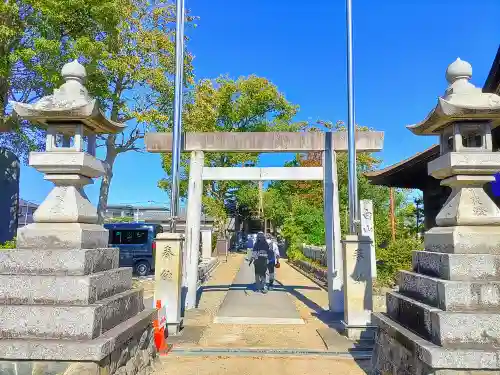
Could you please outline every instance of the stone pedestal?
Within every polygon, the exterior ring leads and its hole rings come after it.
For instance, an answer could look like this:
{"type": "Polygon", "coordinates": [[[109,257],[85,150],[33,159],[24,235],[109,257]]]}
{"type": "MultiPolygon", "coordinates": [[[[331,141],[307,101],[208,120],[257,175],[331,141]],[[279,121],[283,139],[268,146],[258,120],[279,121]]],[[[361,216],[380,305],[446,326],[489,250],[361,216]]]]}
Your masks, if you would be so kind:
{"type": "Polygon", "coordinates": [[[154,301],[161,301],[161,306],[166,308],[166,327],[169,335],[177,335],[180,331],[182,327],[181,307],[182,273],[182,268],[184,241],[184,235],[177,233],[159,233],[156,238],[155,280],[155,284],[154,301]]]}
{"type": "Polygon", "coordinates": [[[428,164],[428,173],[441,181],[441,185],[452,187],[451,194],[436,218],[437,226],[425,233],[425,251],[414,251],[413,256],[413,271],[400,271],[399,291],[387,293],[387,314],[374,314],[373,320],[378,326],[376,345],[373,355],[373,374],[443,375],[482,374],[487,375],[500,374],[500,210],[482,189],[486,182],[494,180],[492,176],[500,167],[500,154],[492,152],[491,129],[500,117],[500,96],[483,93],[469,82],[472,69],[469,64],[458,59],[446,71],[450,85],[436,107],[425,121],[409,128],[415,133],[426,135],[439,134],[441,138],[441,156],[428,164]]]}
{"type": "Polygon", "coordinates": [[[371,241],[369,237],[349,235],[342,241],[343,247],[344,273],[344,319],[342,323],[344,328],[344,334],[351,339],[360,339],[373,340],[375,327],[371,323],[371,315],[373,308],[373,297],[370,256],[370,247],[371,241]]]}
{"type": "MultiPolygon", "coordinates": [[[[121,367],[130,366],[129,362],[140,363],[135,373],[149,365],[156,353],[152,324],[155,310],[144,308],[142,289],[132,289],[132,270],[128,268],[118,268],[119,250],[112,248],[95,249],[17,249],[0,252],[0,349],[0,366],[16,366],[23,360],[22,366],[33,368],[37,361],[49,361],[46,366],[71,369],[83,367],[94,369],[88,374],[101,374],[98,368],[107,368],[109,374],[113,374],[121,367]],[[85,364],[74,362],[93,362],[85,364]]],[[[79,374],[66,369],[67,374],[79,374]]],[[[45,375],[51,372],[38,372],[45,375]]]]}

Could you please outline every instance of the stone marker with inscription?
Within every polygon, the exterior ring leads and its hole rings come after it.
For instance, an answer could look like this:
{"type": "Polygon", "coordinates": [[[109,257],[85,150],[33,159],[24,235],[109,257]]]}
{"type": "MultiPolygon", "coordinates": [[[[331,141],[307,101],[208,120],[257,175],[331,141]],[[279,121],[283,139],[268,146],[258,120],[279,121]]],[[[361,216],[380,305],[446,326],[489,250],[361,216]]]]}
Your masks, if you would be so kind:
{"type": "Polygon", "coordinates": [[[108,231],[97,223],[97,212],[82,188],[104,173],[103,163],[94,156],[93,135],[120,132],[125,126],[108,121],[99,109],[95,99],[90,98],[83,84],[86,73],[85,68],[75,60],[61,68],[65,83],[51,95],[32,105],[12,103],[16,115],[47,128],[46,152],[30,152],[29,164],[45,175],[45,179],[54,183],[55,187],[34,214],[34,223],[18,229],[16,249],[0,252],[0,369],[13,368],[17,375],[32,374],[135,374],[147,372],[156,353],[152,323],[156,310],[144,308],[142,289],[132,289],[132,269],[118,267],[119,250],[108,246],[108,231]],[[84,137],[88,137],[87,152],[84,148],[84,137]],[[58,138],[62,138],[62,148],[58,138]]]}
{"type": "Polygon", "coordinates": [[[368,237],[353,235],[347,235],[342,242],[343,246],[344,275],[343,289],[344,287],[344,320],[342,321],[345,335],[351,339],[363,339],[372,340],[374,335],[374,328],[371,324],[371,315],[373,308],[373,291],[371,271],[371,256],[370,249],[371,239],[368,237]]]}
{"type": "Polygon", "coordinates": [[[360,200],[360,207],[361,217],[360,215],[361,234],[362,236],[369,237],[371,241],[370,248],[371,274],[372,278],[375,279],[377,275],[376,264],[375,240],[374,229],[373,206],[373,202],[370,200],[360,200]]]}
{"type": "Polygon", "coordinates": [[[467,374],[500,374],[500,266],[500,211],[483,189],[484,184],[494,180],[493,176],[500,168],[500,153],[492,151],[491,129],[500,124],[500,99],[498,95],[484,93],[469,82],[472,75],[472,67],[466,62],[458,59],[448,67],[446,75],[449,85],[444,95],[438,99],[438,104],[423,122],[408,128],[417,135],[440,135],[442,155],[428,164],[428,173],[453,190],[436,219],[437,226],[425,233],[425,251],[414,251],[413,256],[413,272],[400,272],[399,292],[390,292],[387,296],[387,314],[374,314],[374,321],[378,326],[376,346],[373,355],[373,374],[380,374],[436,375],[467,374]]]}
{"type": "Polygon", "coordinates": [[[154,301],[161,301],[162,308],[165,307],[166,313],[166,327],[169,335],[174,335],[178,334],[182,326],[181,308],[182,268],[184,240],[184,235],[177,233],[159,233],[156,238],[156,245],[157,251],[155,259],[155,284],[154,301]]]}

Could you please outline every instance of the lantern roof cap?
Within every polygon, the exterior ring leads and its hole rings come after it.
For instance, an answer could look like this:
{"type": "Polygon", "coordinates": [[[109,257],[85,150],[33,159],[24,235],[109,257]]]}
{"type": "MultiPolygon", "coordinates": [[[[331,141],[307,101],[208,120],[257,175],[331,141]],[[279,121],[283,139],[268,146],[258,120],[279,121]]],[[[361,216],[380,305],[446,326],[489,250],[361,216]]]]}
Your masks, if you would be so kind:
{"type": "Polygon", "coordinates": [[[492,129],[500,124],[500,96],[490,93],[483,93],[481,89],[473,85],[470,81],[472,74],[472,65],[465,61],[458,58],[449,65],[446,71],[446,78],[449,84],[443,96],[439,97],[437,105],[428,115],[423,121],[417,124],[406,127],[416,135],[437,135],[442,133],[443,129],[452,123],[463,121],[491,121],[492,129]]]}
{"type": "Polygon", "coordinates": [[[18,102],[11,102],[15,113],[20,117],[30,121],[36,126],[40,126],[44,127],[48,125],[59,126],[66,128],[70,125],[75,124],[83,124],[87,134],[109,134],[121,132],[126,126],[123,124],[112,121],[107,118],[99,107],[98,103],[95,98],[90,97],[87,90],[83,84],[87,75],[85,67],[75,59],[62,67],[61,75],[65,81],[59,89],[55,89],[52,95],[45,96],[33,104],[22,103],[18,102]]]}

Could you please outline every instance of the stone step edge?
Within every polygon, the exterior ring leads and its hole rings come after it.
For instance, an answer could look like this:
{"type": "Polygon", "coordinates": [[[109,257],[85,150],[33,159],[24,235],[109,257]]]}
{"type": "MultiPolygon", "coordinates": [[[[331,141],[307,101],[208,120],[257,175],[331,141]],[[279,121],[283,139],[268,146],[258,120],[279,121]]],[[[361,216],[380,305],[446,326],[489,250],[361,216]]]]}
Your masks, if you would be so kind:
{"type": "Polygon", "coordinates": [[[154,309],[147,309],[123,322],[94,339],[90,340],[46,339],[4,339],[0,340],[0,360],[35,360],[39,361],[43,360],[62,361],[100,361],[124,344],[130,339],[147,328],[152,325],[152,321],[156,318],[157,311],[154,309]]]}
{"type": "Polygon", "coordinates": [[[97,303],[102,300],[131,289],[132,287],[132,269],[127,267],[120,267],[86,275],[65,275],[61,276],[51,275],[4,275],[0,274],[0,290],[4,289],[0,295],[0,304],[25,305],[85,305],[97,303]],[[20,296],[15,296],[12,292],[13,288],[6,287],[2,279],[7,278],[7,282],[17,279],[19,280],[17,291],[20,291],[20,296]],[[33,279],[37,279],[39,284],[38,289],[40,292],[40,296],[33,296],[34,285],[23,281],[24,278],[33,279]],[[107,277],[113,282],[102,288],[99,295],[91,295],[92,289],[102,284],[107,277]],[[73,287],[73,291],[72,295],[67,295],[68,289],[71,285],[73,287]],[[85,281],[85,283],[80,284],[80,281],[85,281]],[[62,298],[65,294],[68,298],[62,298]]]}
{"type": "Polygon", "coordinates": [[[498,358],[498,351],[494,350],[462,349],[450,349],[441,347],[420,337],[404,327],[383,313],[373,313],[373,325],[376,325],[393,339],[399,342],[404,341],[403,345],[425,363],[435,369],[500,369],[500,358],[498,358]]]}
{"type": "Polygon", "coordinates": [[[97,248],[95,249],[13,249],[0,252],[0,274],[8,275],[13,274],[40,275],[86,275],[119,267],[119,248],[97,248]]]}
{"type": "MultiPolygon", "coordinates": [[[[461,287],[461,288],[474,286],[484,286],[497,285],[500,289],[500,281],[459,281],[445,280],[425,275],[411,271],[400,270],[399,293],[406,296],[428,305],[442,309],[444,311],[485,311],[485,307],[480,304],[472,304],[468,303],[462,304],[455,304],[455,306],[446,306],[449,302],[439,296],[439,292],[444,293],[446,292],[446,288],[461,287]],[[434,302],[421,293],[419,293],[407,287],[407,283],[403,282],[403,275],[407,275],[413,278],[419,279],[430,284],[431,282],[436,289],[436,302],[434,302]]],[[[500,307],[500,296],[497,303],[486,310],[490,311],[494,311],[500,307]]],[[[465,301],[469,301],[465,295],[460,297],[465,301]]]]}
{"type": "Polygon", "coordinates": [[[496,327],[500,322],[500,312],[490,312],[468,311],[464,312],[454,311],[444,311],[422,303],[398,293],[390,292],[387,298],[387,315],[393,320],[407,329],[423,338],[443,347],[453,348],[459,345],[463,348],[471,349],[478,346],[489,345],[493,345],[496,341],[500,339],[500,335],[491,327],[496,327]],[[483,339],[482,334],[477,332],[478,326],[484,329],[484,334],[488,333],[487,329],[492,330],[490,335],[493,340],[489,343],[485,343],[483,339]],[[421,312],[423,321],[417,321],[416,316],[412,314],[412,310],[421,312]],[[401,307],[401,302],[405,302],[409,305],[409,310],[399,311],[401,307]],[[468,339],[465,341],[459,341],[464,338],[468,339]],[[494,317],[494,324],[490,323],[494,317]],[[419,331],[419,328],[424,329],[419,331]],[[418,328],[414,327],[415,324],[418,328]]]}
{"type": "MultiPolygon", "coordinates": [[[[456,254],[448,253],[443,253],[428,251],[413,251],[412,256],[412,268],[414,272],[428,276],[453,281],[500,281],[500,254],[474,254],[460,253],[456,254]],[[433,269],[422,266],[423,258],[427,257],[438,266],[433,269]],[[464,267],[458,267],[458,272],[453,268],[460,263],[470,263],[464,267]],[[485,265],[493,265],[494,269],[485,269],[485,265]],[[499,269],[497,273],[494,265],[498,265],[499,269]],[[487,262],[488,259],[492,262],[487,262]]],[[[486,268],[492,268],[487,266],[486,268]]]]}
{"type": "Polygon", "coordinates": [[[28,309],[34,310],[39,309],[48,310],[43,312],[47,313],[51,310],[63,312],[68,312],[68,321],[56,323],[49,332],[43,331],[36,334],[28,335],[24,328],[27,327],[35,327],[39,326],[37,322],[39,316],[44,316],[41,310],[37,316],[29,316],[26,320],[27,324],[22,325],[23,330],[19,330],[19,325],[11,321],[9,325],[4,323],[3,327],[0,326],[0,340],[20,338],[21,339],[38,339],[52,334],[51,339],[72,340],[88,340],[92,338],[83,336],[91,335],[95,338],[111,329],[125,320],[138,313],[144,310],[143,297],[143,290],[139,288],[134,288],[89,305],[4,305],[3,308],[13,308],[17,310],[28,309]],[[91,309],[87,314],[92,314],[92,325],[89,329],[81,331],[79,336],[75,334],[71,335],[67,334],[65,329],[72,326],[80,315],[83,318],[81,310],[78,308],[91,309]],[[120,309],[113,309],[114,304],[122,302],[127,303],[136,299],[138,303],[136,312],[133,312],[130,308],[124,311],[120,309]],[[95,330],[100,329],[100,334],[95,330]],[[60,337],[52,337],[58,334],[60,337]],[[118,320],[117,324],[114,323],[118,320]]]}
{"type": "Polygon", "coordinates": [[[387,315],[393,320],[410,331],[414,332],[418,335],[423,335],[424,333],[414,329],[403,321],[399,320],[399,316],[395,316],[396,310],[399,315],[400,305],[400,301],[404,301],[411,305],[415,308],[424,311],[424,329],[426,330],[424,338],[430,340],[432,339],[432,323],[431,314],[434,312],[442,312],[443,310],[426,304],[397,292],[388,292],[386,297],[387,311],[387,315]],[[392,306],[391,302],[397,302],[397,306],[392,306]]]}

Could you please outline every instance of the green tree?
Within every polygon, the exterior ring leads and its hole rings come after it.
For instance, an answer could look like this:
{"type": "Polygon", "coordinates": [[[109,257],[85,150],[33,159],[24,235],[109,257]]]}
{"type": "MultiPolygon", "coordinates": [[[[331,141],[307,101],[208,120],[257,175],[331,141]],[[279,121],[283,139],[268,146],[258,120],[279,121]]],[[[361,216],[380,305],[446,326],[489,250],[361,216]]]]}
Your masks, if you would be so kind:
{"type": "MultiPolygon", "coordinates": [[[[146,0],[132,0],[125,12],[123,20],[116,32],[108,35],[103,41],[82,43],[78,51],[88,57],[92,78],[90,89],[109,112],[112,121],[128,123],[128,129],[121,134],[101,136],[101,146],[106,149],[106,172],[101,182],[98,206],[98,214],[101,222],[107,205],[110,186],[113,176],[113,166],[119,154],[131,151],[141,151],[143,146],[139,141],[143,139],[145,132],[159,124],[171,121],[170,110],[163,110],[155,104],[161,98],[170,98],[169,104],[172,108],[173,77],[175,69],[175,4],[171,1],[159,3],[146,0]]],[[[192,55],[185,50],[184,72],[186,85],[192,84],[192,55]]],[[[187,19],[188,25],[192,24],[194,18],[188,15],[187,19]]]]}
{"type": "Polygon", "coordinates": [[[273,222],[273,227],[278,228],[282,227],[284,225],[285,221],[289,214],[289,209],[290,203],[285,195],[282,194],[281,190],[275,187],[271,187],[266,190],[264,194],[264,202],[263,213],[264,217],[269,219],[273,222]]]}
{"type": "Polygon", "coordinates": [[[59,72],[67,57],[77,46],[90,40],[95,40],[115,30],[121,21],[121,10],[127,8],[128,0],[92,0],[81,2],[66,0],[5,0],[0,5],[0,128],[12,131],[0,134],[0,145],[16,152],[21,159],[25,160],[30,150],[40,149],[43,145],[43,131],[32,127],[25,121],[20,121],[12,116],[7,104],[9,100],[28,102],[32,102],[51,92],[60,81],[59,72]]]}
{"type": "MultiPolygon", "coordinates": [[[[107,203],[115,160],[119,154],[130,151],[140,151],[142,147],[141,140],[148,129],[156,124],[170,121],[175,63],[175,4],[171,0],[161,3],[154,0],[91,0],[79,3],[72,0],[8,0],[0,5],[0,90],[2,121],[15,131],[0,136],[0,143],[26,155],[28,151],[42,146],[39,130],[28,127],[26,122],[15,123],[15,118],[7,114],[6,99],[21,101],[33,101],[50,92],[61,83],[60,70],[63,64],[77,57],[85,64],[88,75],[86,85],[91,95],[97,98],[113,121],[127,123],[128,127],[122,134],[101,136],[97,146],[105,149],[106,173],[101,182],[98,211],[101,223],[107,203]],[[168,110],[158,110],[156,103],[160,96],[167,99],[168,110]]],[[[185,51],[185,81],[187,85],[192,83],[192,56],[185,51]]],[[[194,25],[194,17],[187,14],[187,25],[194,25]]]]}
{"type": "MultiPolygon", "coordinates": [[[[264,211],[269,218],[274,219],[277,215],[281,215],[279,221],[283,224],[282,231],[289,242],[292,251],[297,250],[302,242],[318,245],[324,244],[323,193],[323,183],[319,181],[280,181],[272,184],[265,195],[265,206],[264,211]],[[279,206],[279,210],[274,209],[279,206]]],[[[379,167],[380,161],[370,153],[357,153],[357,164],[358,191],[360,199],[369,199],[373,201],[376,245],[388,245],[391,239],[389,216],[389,188],[371,185],[363,173],[379,167]]],[[[348,229],[348,159],[346,153],[337,153],[337,166],[339,193],[339,204],[341,231],[344,236],[348,229]]],[[[396,218],[398,238],[405,238],[408,234],[409,222],[412,216],[412,206],[408,204],[408,193],[401,190],[396,190],[396,218]]],[[[297,154],[294,160],[286,164],[290,166],[314,167],[322,165],[322,157],[320,152],[304,154],[297,154]]],[[[333,123],[320,121],[307,129],[311,131],[346,131],[342,122],[333,123]]],[[[357,131],[368,131],[367,127],[357,127],[357,131]]]]}
{"type": "MultiPolygon", "coordinates": [[[[299,108],[287,101],[278,88],[266,79],[252,75],[234,80],[224,76],[218,78],[214,80],[202,80],[198,82],[188,97],[183,116],[184,131],[227,132],[244,132],[294,130],[300,125],[292,123],[292,119],[299,108]]],[[[238,181],[205,181],[203,202],[206,212],[216,220],[216,226],[217,230],[223,230],[227,217],[226,204],[230,201],[234,201],[236,192],[240,191],[240,200],[243,196],[244,186],[249,183],[238,181]]],[[[254,166],[258,159],[258,155],[250,153],[205,153],[205,165],[215,167],[254,166]]],[[[182,155],[181,160],[180,187],[180,195],[186,197],[187,189],[189,167],[189,155],[182,155]]],[[[171,168],[171,154],[162,154],[162,164],[164,169],[170,176],[171,168]]],[[[170,179],[164,179],[159,182],[159,186],[170,192],[170,179]]],[[[171,124],[169,123],[164,131],[171,131],[171,124]]]]}

